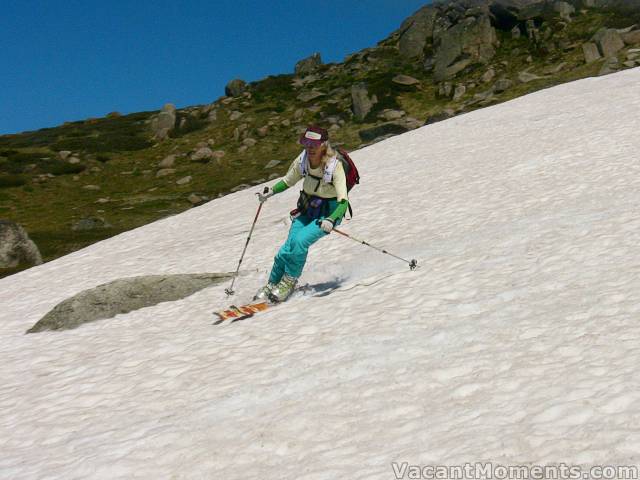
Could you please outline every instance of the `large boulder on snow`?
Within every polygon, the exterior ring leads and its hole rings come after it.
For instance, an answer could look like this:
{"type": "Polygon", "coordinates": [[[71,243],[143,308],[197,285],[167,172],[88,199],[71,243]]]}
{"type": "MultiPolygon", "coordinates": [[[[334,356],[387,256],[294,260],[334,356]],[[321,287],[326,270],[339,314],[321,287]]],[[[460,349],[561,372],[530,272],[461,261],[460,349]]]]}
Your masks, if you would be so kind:
{"type": "Polygon", "coordinates": [[[26,333],[34,333],[50,330],[63,330],[76,328],[84,323],[111,318],[118,314],[124,314],[138,309],[155,305],[162,302],[175,301],[187,297],[200,290],[230,278],[231,274],[203,273],[198,274],[154,275],[119,279],[82,292],[58,304],[32,327],[26,333]]]}
{"type": "Polygon", "coordinates": [[[43,263],[42,257],[36,245],[29,237],[23,227],[16,223],[5,220],[0,220],[0,268],[13,268],[22,265],[38,265],[43,263]]]}

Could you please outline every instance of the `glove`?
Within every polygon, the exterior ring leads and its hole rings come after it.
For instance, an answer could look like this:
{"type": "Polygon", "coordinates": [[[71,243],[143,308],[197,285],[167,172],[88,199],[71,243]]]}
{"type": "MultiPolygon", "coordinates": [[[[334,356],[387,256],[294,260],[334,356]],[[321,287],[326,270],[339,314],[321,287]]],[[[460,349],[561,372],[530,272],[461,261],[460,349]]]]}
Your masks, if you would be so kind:
{"type": "Polygon", "coordinates": [[[318,222],[317,222],[321,229],[322,230],[327,234],[331,232],[334,227],[334,222],[329,218],[324,218],[326,219],[318,220],[318,222]]]}
{"type": "Polygon", "coordinates": [[[265,187],[264,191],[261,193],[259,192],[255,194],[259,197],[258,198],[259,202],[262,203],[266,202],[268,198],[274,195],[274,190],[270,187],[265,187]]]}

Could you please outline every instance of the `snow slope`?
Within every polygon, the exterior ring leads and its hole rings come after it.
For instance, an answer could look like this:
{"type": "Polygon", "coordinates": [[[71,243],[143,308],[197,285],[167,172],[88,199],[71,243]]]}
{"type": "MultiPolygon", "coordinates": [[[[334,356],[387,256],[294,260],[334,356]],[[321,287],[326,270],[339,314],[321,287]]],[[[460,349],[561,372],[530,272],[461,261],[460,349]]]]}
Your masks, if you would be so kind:
{"type": "MultiPolygon", "coordinates": [[[[335,234],[319,242],[311,252],[302,282],[340,288],[323,297],[301,296],[245,322],[212,327],[212,311],[228,305],[221,285],[178,302],[162,304],[68,331],[24,335],[25,331],[57,303],[84,289],[125,276],[234,270],[257,205],[253,189],[230,195],[184,213],[135,230],[0,281],[0,478],[7,479],[248,479],[395,479],[391,462],[421,465],[490,461],[506,464],[637,464],[640,460],[640,160],[640,68],[563,85],[407,133],[353,153],[364,181],[352,194],[355,216],[343,230],[400,255],[417,258],[421,268],[411,273],[406,265],[335,234]]],[[[246,270],[236,283],[237,301],[248,298],[265,279],[274,253],[287,234],[287,213],[296,200],[294,188],[267,202],[245,259],[246,270]]]]}

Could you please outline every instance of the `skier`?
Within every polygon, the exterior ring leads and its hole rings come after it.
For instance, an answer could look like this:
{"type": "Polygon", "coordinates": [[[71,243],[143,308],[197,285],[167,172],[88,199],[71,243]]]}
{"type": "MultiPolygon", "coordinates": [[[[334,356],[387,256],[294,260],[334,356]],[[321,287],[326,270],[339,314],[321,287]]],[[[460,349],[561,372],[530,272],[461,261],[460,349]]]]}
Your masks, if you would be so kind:
{"type": "Polygon", "coordinates": [[[257,292],[254,300],[270,300],[274,302],[284,302],[292,293],[305,265],[309,247],[317,241],[331,232],[334,227],[340,223],[348,208],[347,186],[345,172],[342,164],[337,157],[337,153],[330,144],[327,130],[314,125],[307,128],[298,141],[305,148],[292,163],[286,175],[271,188],[261,193],[257,193],[260,202],[264,203],[268,198],[293,186],[304,178],[303,189],[300,193],[296,210],[292,211],[292,222],[287,239],[275,256],[268,283],[257,292]]]}

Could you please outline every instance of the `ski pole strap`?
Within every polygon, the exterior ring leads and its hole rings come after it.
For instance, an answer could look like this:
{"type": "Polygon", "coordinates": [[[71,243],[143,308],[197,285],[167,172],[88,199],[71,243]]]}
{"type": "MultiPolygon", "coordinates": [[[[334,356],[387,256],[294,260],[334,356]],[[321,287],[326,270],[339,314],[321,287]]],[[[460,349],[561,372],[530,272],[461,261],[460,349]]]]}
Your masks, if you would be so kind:
{"type": "Polygon", "coordinates": [[[397,259],[409,264],[410,269],[413,270],[417,268],[417,260],[415,259],[407,260],[392,253],[384,249],[374,246],[363,240],[358,239],[338,229],[334,228],[332,231],[337,233],[357,242],[367,246],[376,250],[380,252],[391,256],[397,259]]]}

